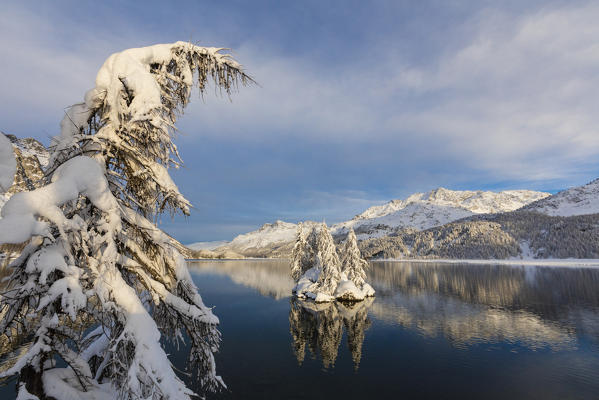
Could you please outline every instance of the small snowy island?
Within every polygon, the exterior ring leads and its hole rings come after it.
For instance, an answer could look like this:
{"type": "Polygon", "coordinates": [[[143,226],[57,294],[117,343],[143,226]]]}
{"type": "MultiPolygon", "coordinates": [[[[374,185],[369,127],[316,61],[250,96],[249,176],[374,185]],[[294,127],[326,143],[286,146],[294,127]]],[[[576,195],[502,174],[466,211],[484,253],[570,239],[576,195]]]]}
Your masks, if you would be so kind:
{"type": "Polygon", "coordinates": [[[304,224],[299,224],[295,245],[293,249],[291,267],[291,274],[296,284],[292,292],[300,299],[311,299],[318,303],[336,301],[360,301],[368,297],[373,297],[375,292],[371,285],[367,283],[365,269],[369,267],[367,261],[362,258],[354,231],[350,229],[340,254],[338,254],[336,246],[327,225],[323,223],[318,227],[314,227],[310,230],[304,230],[304,224]]]}

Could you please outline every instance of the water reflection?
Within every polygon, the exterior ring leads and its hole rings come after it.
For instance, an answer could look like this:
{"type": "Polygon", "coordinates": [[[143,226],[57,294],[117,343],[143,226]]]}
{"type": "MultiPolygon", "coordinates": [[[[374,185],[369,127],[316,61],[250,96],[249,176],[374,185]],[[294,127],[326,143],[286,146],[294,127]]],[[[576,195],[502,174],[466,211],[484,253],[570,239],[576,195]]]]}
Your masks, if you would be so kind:
{"type": "Polygon", "coordinates": [[[429,337],[442,335],[457,346],[467,346],[477,343],[515,343],[533,349],[547,347],[554,350],[576,348],[578,334],[584,334],[599,340],[599,269],[553,268],[525,266],[458,265],[411,263],[375,263],[370,278],[379,296],[371,312],[378,318],[418,332],[429,337]]]}
{"type": "MultiPolygon", "coordinates": [[[[443,337],[458,348],[484,343],[506,343],[535,350],[544,348],[555,350],[576,349],[582,334],[599,344],[599,269],[586,268],[420,263],[374,262],[369,272],[369,279],[377,293],[377,297],[367,303],[359,303],[354,310],[339,304],[318,305],[291,299],[289,317],[294,348],[299,362],[304,361],[306,345],[313,356],[319,355],[325,367],[334,365],[343,331],[345,327],[355,364],[359,364],[364,333],[370,323],[367,317],[368,313],[375,319],[416,333],[427,338],[443,337]]],[[[190,265],[196,270],[228,275],[237,283],[257,289],[261,293],[278,299],[290,296],[292,285],[287,260],[270,261],[252,260],[244,261],[197,262],[190,265]]]]}
{"type": "Polygon", "coordinates": [[[299,365],[303,363],[307,347],[313,358],[320,358],[325,369],[334,366],[338,353],[343,334],[343,327],[346,331],[347,343],[351,354],[355,370],[357,370],[362,356],[362,347],[365,336],[365,331],[370,327],[371,322],[368,318],[368,310],[375,299],[368,297],[365,301],[354,303],[316,303],[292,298],[290,302],[289,322],[294,351],[299,365]]]}
{"type": "Polygon", "coordinates": [[[256,289],[263,295],[278,299],[290,297],[294,283],[290,275],[289,262],[286,260],[270,260],[229,260],[189,261],[188,266],[193,271],[210,273],[229,276],[235,283],[256,289]]]}

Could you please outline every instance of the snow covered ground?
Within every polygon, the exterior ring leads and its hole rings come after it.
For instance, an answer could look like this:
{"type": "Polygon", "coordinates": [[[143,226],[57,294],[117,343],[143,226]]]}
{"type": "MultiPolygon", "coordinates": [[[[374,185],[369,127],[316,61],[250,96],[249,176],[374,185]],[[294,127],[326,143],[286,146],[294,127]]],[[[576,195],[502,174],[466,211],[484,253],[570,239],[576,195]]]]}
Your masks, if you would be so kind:
{"type": "Polygon", "coordinates": [[[365,283],[361,289],[356,286],[344,273],[341,273],[341,277],[332,296],[321,291],[314,289],[319,279],[320,271],[314,268],[304,274],[292,291],[300,299],[310,299],[318,303],[331,302],[336,300],[345,301],[362,301],[369,297],[374,297],[375,291],[370,284],[365,283]]]}

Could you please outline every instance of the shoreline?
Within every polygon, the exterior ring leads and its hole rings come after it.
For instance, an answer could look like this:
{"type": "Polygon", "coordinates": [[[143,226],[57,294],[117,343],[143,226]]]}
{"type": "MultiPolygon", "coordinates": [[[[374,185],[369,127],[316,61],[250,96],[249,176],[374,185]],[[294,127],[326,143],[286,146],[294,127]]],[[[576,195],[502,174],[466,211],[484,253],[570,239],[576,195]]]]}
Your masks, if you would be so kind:
{"type": "MultiPolygon", "coordinates": [[[[599,268],[599,259],[575,259],[571,258],[561,259],[394,259],[383,259],[367,260],[370,262],[386,262],[409,263],[434,263],[457,264],[475,264],[498,265],[527,266],[558,267],[570,267],[593,268],[599,268]]],[[[185,259],[189,262],[210,261],[282,261],[289,259],[283,258],[222,258],[214,259],[204,258],[202,259],[185,259]]]]}
{"type": "Polygon", "coordinates": [[[386,259],[368,260],[372,262],[389,262],[412,263],[436,263],[459,264],[476,264],[499,265],[526,266],[560,267],[574,267],[595,268],[599,268],[599,259],[576,259],[568,258],[566,259],[386,259]]]}

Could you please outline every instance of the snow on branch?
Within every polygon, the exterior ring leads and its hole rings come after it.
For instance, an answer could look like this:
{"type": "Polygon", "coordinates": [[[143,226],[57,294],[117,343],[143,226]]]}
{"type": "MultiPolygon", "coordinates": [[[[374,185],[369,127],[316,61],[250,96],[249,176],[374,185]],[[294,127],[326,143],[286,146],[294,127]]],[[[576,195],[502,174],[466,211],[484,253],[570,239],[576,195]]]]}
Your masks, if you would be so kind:
{"type": "Polygon", "coordinates": [[[210,80],[228,95],[239,86],[254,82],[223,49],[200,47],[184,41],[123,51],[110,56],[97,74],[95,87],[86,93],[84,102],[68,108],[61,123],[61,133],[54,141],[46,185],[33,191],[17,193],[3,206],[0,221],[0,243],[27,243],[20,256],[11,263],[12,273],[7,290],[0,296],[0,332],[18,346],[31,338],[32,343],[14,365],[0,376],[19,375],[19,396],[26,398],[51,396],[57,398],[187,399],[194,395],[173,371],[161,343],[162,336],[176,340],[186,336],[190,344],[189,363],[204,390],[224,387],[223,380],[217,375],[214,357],[220,343],[219,320],[204,303],[173,240],[156,226],[156,217],[164,211],[188,213],[189,203],[181,194],[169,174],[169,168],[179,166],[180,161],[173,137],[177,117],[188,103],[194,83],[203,94],[210,80]],[[56,368],[55,358],[62,359],[68,367],[56,368]]]}
{"type": "Polygon", "coordinates": [[[102,159],[109,170],[115,171],[120,179],[112,177],[116,197],[127,199],[131,196],[137,201],[128,200],[129,206],[145,215],[153,215],[166,209],[188,213],[189,202],[182,196],[166,170],[172,166],[178,167],[180,163],[177,149],[172,140],[177,118],[189,101],[194,81],[201,94],[205,92],[209,80],[213,81],[217,88],[229,94],[240,85],[248,85],[254,81],[244,73],[241,66],[220,48],[202,47],[185,42],[177,42],[127,50],[110,56],[97,74],[95,87],[87,92],[83,103],[77,104],[68,109],[61,123],[61,133],[54,143],[55,149],[50,170],[75,153],[90,154],[102,159]]]}
{"type": "Polygon", "coordinates": [[[67,202],[78,199],[79,195],[83,194],[100,210],[110,213],[115,213],[118,207],[117,201],[109,190],[107,181],[101,167],[98,162],[88,157],[80,156],[71,159],[64,163],[53,175],[51,183],[33,191],[17,193],[11,197],[1,210],[2,219],[0,219],[0,244],[9,243],[21,243],[36,235],[51,237],[49,230],[49,224],[37,218],[42,217],[57,226],[60,231],[79,229],[83,221],[77,215],[70,219],[66,217],[60,207],[67,202]]]}

